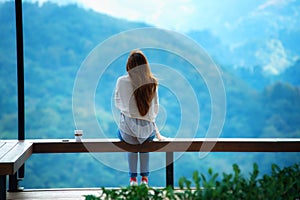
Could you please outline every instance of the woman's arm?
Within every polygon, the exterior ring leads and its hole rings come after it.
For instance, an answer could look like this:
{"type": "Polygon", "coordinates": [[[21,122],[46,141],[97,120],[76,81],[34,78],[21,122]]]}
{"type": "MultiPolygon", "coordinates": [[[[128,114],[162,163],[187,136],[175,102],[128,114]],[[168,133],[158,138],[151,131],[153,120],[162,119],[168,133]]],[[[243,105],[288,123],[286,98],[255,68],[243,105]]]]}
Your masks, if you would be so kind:
{"type": "Polygon", "coordinates": [[[159,141],[167,139],[165,138],[167,137],[162,136],[159,131],[157,125],[156,127],[156,122],[155,125],[156,137],[159,141]]]}

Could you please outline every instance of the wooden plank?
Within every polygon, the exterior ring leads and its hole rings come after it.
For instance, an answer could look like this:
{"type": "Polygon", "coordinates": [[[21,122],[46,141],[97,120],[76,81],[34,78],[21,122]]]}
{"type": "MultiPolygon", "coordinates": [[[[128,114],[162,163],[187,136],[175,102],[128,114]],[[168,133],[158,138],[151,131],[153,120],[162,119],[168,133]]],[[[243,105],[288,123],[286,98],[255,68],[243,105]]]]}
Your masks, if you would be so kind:
{"type": "Polygon", "coordinates": [[[81,142],[75,142],[75,140],[69,140],[69,142],[64,142],[61,140],[30,140],[33,144],[33,153],[77,153],[100,152],[119,152],[130,151],[135,152],[139,151],[143,152],[150,151],[154,151],[159,149],[169,143],[164,142],[152,142],[146,143],[142,145],[132,145],[122,142],[118,139],[86,139],[81,142]]]}
{"type": "Polygon", "coordinates": [[[0,163],[3,156],[4,157],[10,150],[16,146],[18,142],[14,141],[16,142],[6,142],[1,146],[0,153],[0,163]]]}
{"type": "Polygon", "coordinates": [[[30,140],[33,144],[33,153],[76,153],[99,152],[122,152],[126,151],[137,152],[194,152],[209,152],[207,151],[216,152],[300,152],[300,138],[284,138],[280,139],[270,138],[247,138],[243,139],[239,138],[198,138],[196,139],[180,138],[168,139],[164,141],[157,141],[147,142],[141,145],[131,145],[116,139],[85,139],[81,142],[75,142],[75,140],[69,140],[68,142],[64,142],[61,140],[30,140]]]}
{"type": "Polygon", "coordinates": [[[12,149],[1,158],[0,167],[1,167],[0,174],[1,175],[13,175],[25,162],[32,154],[33,150],[33,145],[32,143],[24,142],[18,142],[12,149]]]}
{"type": "Polygon", "coordinates": [[[44,200],[48,199],[63,200],[83,200],[85,199],[84,195],[91,195],[100,196],[101,192],[101,189],[97,188],[81,188],[83,189],[78,188],[74,189],[65,188],[63,189],[41,189],[25,190],[22,192],[14,192],[12,193],[8,192],[7,195],[7,199],[10,200],[44,200]]]}
{"type": "Polygon", "coordinates": [[[200,149],[199,148],[200,145],[195,143],[192,144],[187,151],[200,151],[205,152],[209,151],[214,152],[299,152],[300,150],[300,142],[296,142],[278,141],[274,142],[266,141],[255,141],[241,142],[223,141],[219,141],[217,142],[206,142],[202,144],[200,149]]]}
{"type": "MultiPolygon", "coordinates": [[[[55,189],[25,189],[24,191],[20,192],[8,192],[7,195],[7,200],[54,200],[52,199],[59,200],[83,200],[85,199],[84,195],[93,195],[97,197],[98,197],[102,194],[102,190],[98,188],[65,188],[57,189],[53,188],[55,189]]],[[[105,189],[120,190],[120,187],[108,188],[105,189]]],[[[163,191],[164,187],[154,187],[154,189],[159,189],[163,191]]],[[[175,190],[180,191],[179,187],[174,189],[175,190]]],[[[193,187],[192,190],[194,189],[193,187]]],[[[106,198],[101,198],[104,199],[106,198]]]]}
{"type": "Polygon", "coordinates": [[[1,152],[1,147],[7,143],[5,142],[0,142],[0,150],[1,152]]]}

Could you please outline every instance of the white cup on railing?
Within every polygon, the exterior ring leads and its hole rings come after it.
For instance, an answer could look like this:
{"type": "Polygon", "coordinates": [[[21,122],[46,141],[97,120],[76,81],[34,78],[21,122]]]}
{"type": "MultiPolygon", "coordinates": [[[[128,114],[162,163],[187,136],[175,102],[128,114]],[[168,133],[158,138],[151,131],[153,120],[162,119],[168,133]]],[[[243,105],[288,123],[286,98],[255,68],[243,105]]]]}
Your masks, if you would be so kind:
{"type": "Polygon", "coordinates": [[[83,133],[83,130],[74,130],[75,141],[77,142],[81,142],[82,137],[83,133]]]}

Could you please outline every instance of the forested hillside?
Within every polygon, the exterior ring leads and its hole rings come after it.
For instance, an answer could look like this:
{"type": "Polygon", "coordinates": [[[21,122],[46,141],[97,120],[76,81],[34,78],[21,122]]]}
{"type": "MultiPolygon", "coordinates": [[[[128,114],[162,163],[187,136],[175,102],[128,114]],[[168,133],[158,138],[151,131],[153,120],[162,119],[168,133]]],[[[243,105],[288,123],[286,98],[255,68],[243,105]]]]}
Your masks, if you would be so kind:
{"type": "MultiPolygon", "coordinates": [[[[81,64],[92,49],[109,37],[122,31],[149,26],[145,24],[130,22],[82,9],[74,5],[63,6],[47,3],[42,5],[23,3],[24,25],[25,77],[26,138],[72,138],[75,126],[73,121],[72,104],[72,95],[75,78],[81,64]]],[[[221,137],[300,137],[300,111],[299,62],[279,76],[269,77],[259,72],[252,74],[248,71],[225,64],[220,66],[227,96],[226,118],[221,137]]],[[[25,187],[81,187],[114,186],[127,184],[127,173],[118,171],[100,162],[90,155],[35,155],[27,162],[26,169],[25,187]],[[115,180],[116,175],[121,178],[115,180]]],[[[0,139],[17,138],[17,110],[15,44],[14,3],[10,2],[0,3],[0,109],[0,139]]],[[[203,170],[210,166],[217,166],[221,171],[230,169],[233,162],[237,162],[247,171],[251,170],[252,162],[258,162],[262,170],[269,169],[269,164],[275,162],[281,165],[286,165],[300,161],[299,153],[283,154],[279,153],[261,154],[221,154],[214,153],[203,159],[199,159],[198,154],[184,154],[176,163],[176,177],[189,174],[195,169],[203,170]]],[[[115,137],[117,126],[113,118],[111,110],[111,88],[103,89],[100,85],[96,95],[96,106],[100,116],[100,123],[106,133],[107,137],[115,137]]],[[[210,121],[210,102],[205,83],[200,81],[191,74],[187,74],[190,83],[200,90],[197,97],[199,101],[201,110],[201,118],[196,137],[204,137],[210,121]]],[[[180,120],[178,106],[171,103],[174,96],[166,89],[162,88],[160,92],[160,102],[169,118],[162,129],[162,134],[172,138],[180,120]]],[[[220,59],[220,56],[214,54],[219,48],[221,44],[219,40],[206,31],[200,31],[189,35],[197,41],[201,41],[207,37],[206,44],[200,44],[207,48],[212,57],[220,59]]],[[[170,65],[179,72],[184,73],[184,62],[177,62],[173,57],[146,50],[150,62],[170,65]]],[[[113,64],[116,70],[103,79],[113,85],[118,75],[125,73],[126,54],[113,64]]],[[[164,175],[163,168],[153,172],[154,179],[149,180],[151,185],[163,185],[164,175]]],[[[226,63],[226,55],[220,60],[215,60],[216,63],[226,63]]],[[[156,159],[164,159],[164,155],[159,154],[156,159]]],[[[107,154],[106,157],[113,157],[117,154],[107,154]]],[[[126,165],[125,158],[119,164],[126,165]]]]}

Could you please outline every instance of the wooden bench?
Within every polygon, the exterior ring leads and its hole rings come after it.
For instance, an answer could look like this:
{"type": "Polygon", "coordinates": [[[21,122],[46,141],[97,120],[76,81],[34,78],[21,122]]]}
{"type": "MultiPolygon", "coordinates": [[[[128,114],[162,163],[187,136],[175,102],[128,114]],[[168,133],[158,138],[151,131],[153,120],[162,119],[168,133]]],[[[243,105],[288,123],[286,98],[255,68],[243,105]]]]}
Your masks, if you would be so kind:
{"type": "Polygon", "coordinates": [[[32,154],[33,150],[33,144],[28,142],[15,140],[13,141],[7,140],[9,141],[1,140],[0,143],[0,191],[1,195],[0,196],[0,200],[5,199],[6,189],[6,176],[9,175],[10,177],[10,184],[9,186],[10,190],[16,190],[16,188],[12,188],[18,185],[12,182],[16,180],[16,176],[17,172],[19,169],[32,154]]]}
{"type": "Polygon", "coordinates": [[[73,139],[66,140],[56,139],[39,139],[22,141],[14,140],[0,140],[0,157],[1,197],[0,195],[1,200],[6,198],[6,175],[15,175],[17,171],[33,153],[78,153],[101,152],[166,152],[166,184],[174,186],[173,177],[174,177],[173,156],[173,152],[256,152],[300,152],[300,138],[273,138],[267,139],[251,138],[247,139],[243,138],[216,138],[178,139],[168,139],[164,141],[153,141],[138,145],[132,145],[122,142],[118,139],[85,139],[81,142],[77,142],[73,139]]]}

